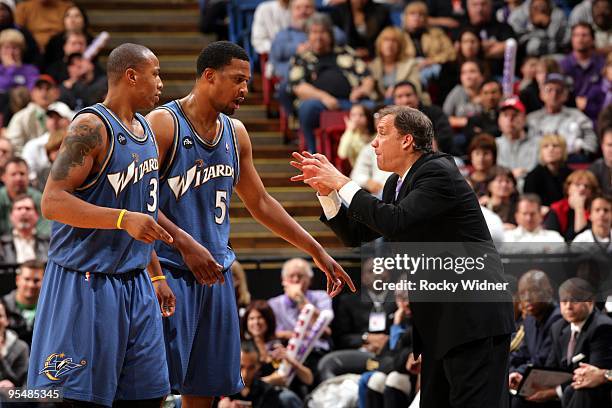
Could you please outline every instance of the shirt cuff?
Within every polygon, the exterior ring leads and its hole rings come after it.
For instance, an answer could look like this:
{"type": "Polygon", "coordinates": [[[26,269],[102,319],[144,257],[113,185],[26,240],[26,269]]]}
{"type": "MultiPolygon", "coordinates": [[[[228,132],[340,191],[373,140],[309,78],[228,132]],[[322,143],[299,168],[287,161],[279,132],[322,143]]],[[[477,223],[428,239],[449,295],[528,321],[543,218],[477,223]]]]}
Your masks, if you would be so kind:
{"type": "Polygon", "coordinates": [[[558,385],[555,389],[555,391],[560,400],[563,396],[563,391],[561,385],[558,385]]]}
{"type": "Polygon", "coordinates": [[[341,206],[341,200],[339,195],[337,191],[333,190],[330,194],[326,196],[322,196],[317,193],[317,197],[320,203],[324,213],[325,217],[329,220],[333,218],[337,215],[340,210],[341,206]]]}
{"type": "Polygon", "coordinates": [[[339,191],[339,195],[343,202],[348,208],[354,196],[362,188],[354,181],[350,181],[344,185],[339,191]]]}

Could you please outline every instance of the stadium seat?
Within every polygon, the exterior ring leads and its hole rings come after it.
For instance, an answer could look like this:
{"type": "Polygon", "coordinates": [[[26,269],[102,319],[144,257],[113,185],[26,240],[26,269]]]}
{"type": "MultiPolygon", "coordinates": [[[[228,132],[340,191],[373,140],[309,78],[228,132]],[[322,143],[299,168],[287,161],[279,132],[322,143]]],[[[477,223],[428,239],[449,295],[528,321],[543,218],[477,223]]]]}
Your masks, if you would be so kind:
{"type": "Polygon", "coordinates": [[[344,374],[352,373],[353,374],[360,374],[366,371],[366,364],[368,360],[374,357],[373,353],[350,349],[352,350],[340,350],[331,352],[322,357],[317,366],[317,370],[319,373],[321,383],[322,382],[328,379],[344,374]]]}

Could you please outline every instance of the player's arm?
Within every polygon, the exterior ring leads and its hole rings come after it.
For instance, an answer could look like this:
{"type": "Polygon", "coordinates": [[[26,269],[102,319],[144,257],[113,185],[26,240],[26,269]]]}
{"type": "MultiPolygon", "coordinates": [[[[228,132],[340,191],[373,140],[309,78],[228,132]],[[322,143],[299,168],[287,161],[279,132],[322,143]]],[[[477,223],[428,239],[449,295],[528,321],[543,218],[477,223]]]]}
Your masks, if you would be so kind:
{"type": "MultiPolygon", "coordinates": [[[[50,173],[41,201],[42,213],[45,218],[80,228],[101,229],[116,229],[122,209],[97,206],[80,199],[73,194],[76,189],[83,184],[90,174],[99,170],[108,149],[108,137],[105,127],[100,119],[94,114],[84,114],[77,116],[70,126],[50,173]]],[[[157,239],[162,239],[167,242],[172,242],[172,237],[162,228],[155,221],[151,216],[142,213],[126,211],[122,217],[120,228],[124,229],[133,237],[145,242],[150,243],[157,239]]]]}
{"type": "MultiPolygon", "coordinates": [[[[223,283],[224,279],[222,271],[222,266],[218,264],[208,250],[170,220],[164,215],[161,207],[158,212],[158,223],[171,234],[174,239],[173,245],[180,253],[185,263],[199,283],[211,285],[218,281],[223,283]]],[[[160,169],[165,169],[167,161],[169,160],[168,153],[172,147],[174,140],[174,121],[170,113],[164,109],[158,109],[149,113],[146,118],[150,125],[157,142],[158,148],[158,160],[160,169]]]]}
{"type": "Polygon", "coordinates": [[[234,121],[239,148],[240,162],[240,179],[236,187],[236,191],[248,210],[255,219],[276,234],[311,256],[316,264],[327,276],[327,291],[332,297],[339,293],[346,282],[353,292],[355,288],[350,278],[338,263],[332,259],[322,246],[291,217],[280,204],[266,191],[253,163],[251,142],[245,127],[239,120],[231,119],[234,121]]]}
{"type": "Polygon", "coordinates": [[[176,299],[171,289],[170,288],[164,275],[158,258],[154,249],[151,255],[151,260],[147,268],[148,274],[152,281],[161,310],[162,316],[167,317],[171,316],[175,312],[176,299]]]}

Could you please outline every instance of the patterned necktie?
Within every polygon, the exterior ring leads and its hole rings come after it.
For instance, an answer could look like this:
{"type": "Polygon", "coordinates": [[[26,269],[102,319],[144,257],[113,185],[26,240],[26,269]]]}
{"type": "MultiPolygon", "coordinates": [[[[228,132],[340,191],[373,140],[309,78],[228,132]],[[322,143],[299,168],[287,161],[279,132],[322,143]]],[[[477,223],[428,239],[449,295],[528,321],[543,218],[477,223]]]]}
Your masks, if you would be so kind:
{"type": "Polygon", "coordinates": [[[400,177],[397,182],[396,188],[395,191],[395,200],[397,200],[399,193],[403,183],[403,181],[400,177]]]}
{"type": "Polygon", "coordinates": [[[579,331],[576,331],[572,330],[569,342],[568,343],[566,360],[567,358],[567,364],[570,365],[572,364],[572,358],[575,350],[576,344],[576,339],[578,332],[579,331]]]}

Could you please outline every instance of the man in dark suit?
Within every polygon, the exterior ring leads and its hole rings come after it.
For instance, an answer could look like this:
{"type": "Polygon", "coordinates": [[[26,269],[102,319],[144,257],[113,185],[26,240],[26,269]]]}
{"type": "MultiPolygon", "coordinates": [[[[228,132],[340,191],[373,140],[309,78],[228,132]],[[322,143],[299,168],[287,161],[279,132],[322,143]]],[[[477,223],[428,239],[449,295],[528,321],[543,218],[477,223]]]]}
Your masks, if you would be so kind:
{"type": "MultiPolygon", "coordinates": [[[[451,156],[432,152],[433,128],[430,120],[418,110],[406,107],[391,106],[380,111],[377,135],[372,144],[377,155],[377,165],[382,170],[393,172],[384,187],[381,201],[360,188],[334,168],[324,156],[294,153],[293,165],[303,172],[292,180],[305,182],[317,190],[325,213],[324,222],[350,247],[382,237],[387,242],[439,242],[478,243],[488,248],[487,253],[496,254],[475,194],[462,177],[451,156]]],[[[498,296],[496,303],[468,302],[415,302],[411,296],[414,326],[414,353],[422,356],[421,407],[504,407],[508,405],[507,382],[507,370],[510,334],[514,329],[513,311],[510,294],[506,291],[498,296]]],[[[482,276],[492,282],[502,282],[499,266],[483,270],[482,276]]]]}

